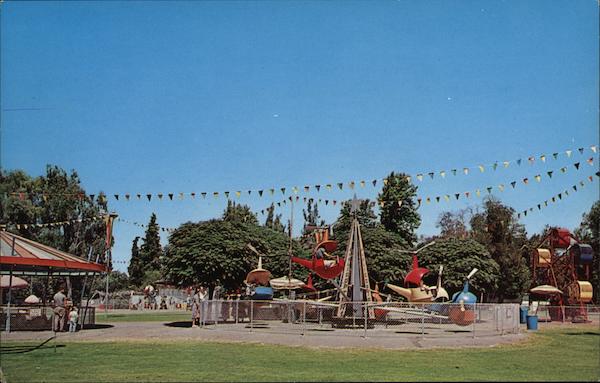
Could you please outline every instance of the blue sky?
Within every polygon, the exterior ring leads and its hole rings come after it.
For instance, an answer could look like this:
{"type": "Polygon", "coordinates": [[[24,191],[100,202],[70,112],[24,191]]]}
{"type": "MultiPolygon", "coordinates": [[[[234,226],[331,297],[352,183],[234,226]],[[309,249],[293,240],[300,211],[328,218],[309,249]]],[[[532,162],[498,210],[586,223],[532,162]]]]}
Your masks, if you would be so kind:
{"type": "MultiPolygon", "coordinates": [[[[598,171],[598,155],[589,148],[598,144],[598,2],[582,1],[509,1],[205,2],[3,2],[1,6],[1,164],[4,169],[22,169],[33,175],[44,174],[46,163],[77,170],[88,193],[198,193],[195,199],[110,201],[110,206],[122,219],[146,223],[153,211],[163,227],[175,227],[182,222],[204,220],[220,215],[227,199],[198,196],[202,192],[243,192],[239,200],[259,212],[270,204],[284,199],[280,191],[258,197],[256,190],[300,187],[299,195],[338,201],[353,197],[374,198],[381,187],[369,183],[395,170],[411,174],[436,172],[434,179],[416,180],[421,198],[443,196],[440,203],[423,204],[419,211],[423,222],[417,233],[427,235],[438,233],[435,223],[441,212],[480,205],[480,197],[454,199],[454,194],[494,186],[493,194],[518,211],[536,206],[598,171]],[[303,185],[345,182],[344,190],[303,193],[303,185]],[[358,183],[354,191],[347,188],[350,181],[358,183]],[[496,160],[501,164],[495,172],[490,167],[496,160]],[[476,168],[480,164],[487,165],[483,174],[476,168]],[[462,174],[463,167],[471,167],[469,175],[462,174]],[[500,162],[512,161],[506,169],[500,162]],[[585,162],[593,156],[593,167],[585,162]],[[514,191],[509,182],[518,181],[514,191]],[[582,162],[579,171],[572,164],[582,162]],[[554,170],[551,180],[545,172],[554,170]],[[533,165],[526,159],[535,156],[533,165]]],[[[598,196],[598,178],[579,191],[521,219],[530,234],[548,224],[574,228],[598,196]]],[[[114,260],[128,261],[132,238],[143,235],[143,229],[120,221],[115,227],[114,260]]],[[[334,222],[339,206],[319,204],[324,220],[334,222]]],[[[295,228],[302,226],[301,206],[295,205],[295,228]]],[[[288,204],[279,210],[287,220],[291,211],[288,204]]]]}

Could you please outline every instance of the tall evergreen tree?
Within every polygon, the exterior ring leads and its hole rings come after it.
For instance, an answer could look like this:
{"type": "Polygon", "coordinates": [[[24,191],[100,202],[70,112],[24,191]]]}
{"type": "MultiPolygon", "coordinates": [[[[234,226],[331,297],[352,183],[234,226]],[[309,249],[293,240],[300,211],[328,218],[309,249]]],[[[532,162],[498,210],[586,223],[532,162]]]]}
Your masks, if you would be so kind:
{"type": "Polygon", "coordinates": [[[266,227],[273,228],[274,220],[274,203],[273,203],[266,209],[267,211],[267,215],[264,226],[266,227]]]}
{"type": "Polygon", "coordinates": [[[153,212],[152,214],[145,233],[144,239],[139,252],[139,258],[141,262],[141,267],[144,273],[151,271],[156,271],[160,270],[160,257],[162,254],[162,248],[160,244],[159,227],[156,221],[156,216],[153,212]]]}
{"type": "Polygon", "coordinates": [[[309,199],[307,203],[307,208],[303,210],[303,215],[305,223],[305,226],[303,230],[303,234],[307,233],[306,226],[322,226],[326,223],[324,220],[320,219],[320,216],[318,208],[318,203],[315,202],[313,206],[313,200],[309,199]]]}
{"type": "Polygon", "coordinates": [[[407,179],[407,175],[403,173],[397,173],[391,172],[388,176],[381,192],[378,196],[378,201],[380,205],[380,220],[386,230],[398,234],[401,238],[412,246],[417,239],[415,231],[419,226],[421,221],[420,216],[417,211],[417,203],[415,200],[417,187],[411,184],[407,179]]]}
{"type": "Polygon", "coordinates": [[[138,243],[140,237],[136,236],[132,243],[131,258],[128,270],[129,275],[131,283],[136,286],[140,286],[144,273],[140,256],[140,251],[138,243]]]}
{"type": "Polygon", "coordinates": [[[284,224],[282,223],[281,218],[282,220],[282,216],[281,214],[277,214],[273,222],[272,228],[277,231],[280,232],[284,233],[286,232],[286,228],[284,224]]]}

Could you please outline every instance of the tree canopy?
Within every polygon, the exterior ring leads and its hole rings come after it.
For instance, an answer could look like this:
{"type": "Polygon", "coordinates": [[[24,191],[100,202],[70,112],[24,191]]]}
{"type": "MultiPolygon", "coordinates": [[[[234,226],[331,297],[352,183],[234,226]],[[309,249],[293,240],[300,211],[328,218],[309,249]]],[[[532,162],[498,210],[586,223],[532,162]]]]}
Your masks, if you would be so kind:
{"type": "Polygon", "coordinates": [[[87,256],[91,248],[94,255],[100,255],[99,261],[104,261],[105,224],[101,219],[93,220],[107,211],[107,202],[103,194],[89,196],[81,186],[78,174],[74,170],[69,174],[59,167],[48,165],[46,169],[46,175],[34,178],[19,170],[7,172],[0,170],[0,193],[3,197],[0,202],[0,223],[7,225],[7,230],[42,243],[79,256],[87,256]],[[40,227],[36,225],[58,221],[70,221],[69,225],[40,227]]]}
{"type": "Polygon", "coordinates": [[[241,222],[256,225],[258,224],[258,220],[255,214],[251,210],[248,206],[244,205],[240,205],[228,200],[227,207],[224,212],[222,218],[224,221],[235,222],[241,222]]]}
{"type": "MultiPolygon", "coordinates": [[[[499,266],[493,259],[485,247],[472,239],[439,239],[432,245],[418,253],[419,266],[428,268],[430,272],[429,279],[437,278],[440,265],[444,265],[442,284],[450,294],[460,290],[467,275],[474,268],[480,269],[470,281],[470,290],[478,295],[484,292],[486,296],[493,293],[497,288],[499,283],[499,266]]],[[[434,284],[435,280],[429,280],[429,284],[434,284]]]]}
{"type": "MultiPolygon", "coordinates": [[[[202,284],[212,288],[218,284],[229,290],[235,290],[244,287],[243,282],[248,272],[257,267],[258,258],[246,245],[250,244],[264,255],[262,267],[272,272],[274,277],[288,275],[289,255],[289,237],[282,232],[258,225],[250,220],[226,220],[222,219],[193,223],[189,222],[179,227],[170,235],[165,258],[165,278],[176,285],[183,286],[202,284]]],[[[294,240],[292,248],[293,253],[298,256],[307,256],[307,252],[294,240]]],[[[295,267],[294,277],[305,279],[307,275],[306,269],[295,267]]]]}
{"type": "Polygon", "coordinates": [[[518,223],[514,209],[504,205],[499,201],[493,198],[487,198],[484,203],[484,211],[476,214],[471,218],[472,238],[483,244],[500,267],[499,274],[498,288],[494,292],[493,297],[501,302],[506,299],[520,299],[527,290],[530,284],[530,273],[527,261],[523,256],[522,247],[527,244],[527,236],[523,225],[518,223]]]}
{"type": "Polygon", "coordinates": [[[461,210],[457,212],[442,212],[439,217],[436,225],[440,230],[440,236],[443,238],[459,238],[463,239],[467,238],[469,234],[465,220],[465,210],[461,210]]]}

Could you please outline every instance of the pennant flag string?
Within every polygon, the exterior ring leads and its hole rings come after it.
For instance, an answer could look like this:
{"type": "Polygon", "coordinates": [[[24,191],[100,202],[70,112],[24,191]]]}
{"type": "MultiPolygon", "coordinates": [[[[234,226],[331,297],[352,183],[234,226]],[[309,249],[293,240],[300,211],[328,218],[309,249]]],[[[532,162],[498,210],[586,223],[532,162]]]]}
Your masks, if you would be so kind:
{"type": "MultiPolygon", "coordinates": [[[[535,205],[539,212],[541,209],[549,206],[549,201],[551,203],[555,203],[570,195],[568,190],[565,190],[559,193],[558,193],[546,200],[541,203],[535,205]]],[[[528,213],[535,211],[533,207],[520,211],[517,215],[517,218],[526,217],[528,213]]],[[[587,179],[591,184],[593,181],[593,176],[588,176],[587,179]]],[[[572,186],[573,191],[578,192],[577,184],[572,186]]],[[[583,180],[579,182],[579,185],[583,187],[586,184],[583,180]]],[[[594,174],[600,178],[600,170],[594,174]]]]}
{"type": "MultiPolygon", "coordinates": [[[[183,201],[187,195],[191,199],[195,199],[196,192],[183,193],[183,192],[171,193],[140,193],[134,194],[126,193],[122,194],[116,193],[110,194],[115,201],[131,201],[134,195],[140,201],[144,195],[149,203],[154,196],[157,201],[163,201],[166,194],[169,201],[174,201],[174,196],[183,201]]],[[[83,201],[87,199],[86,195],[80,192],[72,193],[15,192],[11,192],[6,193],[21,200],[27,198],[31,199],[40,196],[45,200],[50,196],[59,196],[76,198],[83,201]]],[[[473,168],[483,173],[488,167],[495,171],[499,168],[508,168],[514,162],[521,166],[522,158],[515,161],[495,161],[490,164],[480,164],[474,167],[462,167],[462,173],[467,176],[473,168]]],[[[366,181],[362,180],[358,181],[352,180],[347,182],[333,182],[325,185],[326,191],[332,191],[334,184],[340,190],[344,190],[345,185],[351,190],[355,189],[357,183],[362,187],[366,187],[366,181]]],[[[321,192],[321,184],[277,188],[285,196],[287,191],[291,190],[293,194],[298,194],[301,189],[307,194],[314,188],[317,193],[321,192]]],[[[436,179],[435,175],[439,174],[438,179],[448,179],[446,170],[422,172],[413,175],[419,182],[423,182],[425,173],[432,180],[436,179]]],[[[222,195],[229,199],[231,192],[237,198],[241,198],[242,190],[247,191],[248,195],[252,195],[252,189],[239,189],[233,192],[227,191],[222,192],[212,191],[213,197],[218,198],[222,195]]],[[[538,156],[527,156],[528,164],[534,164],[537,158],[542,163],[548,163],[546,153],[538,156]]],[[[569,149],[562,152],[554,152],[551,157],[556,160],[563,153],[570,159],[574,151],[569,149]]],[[[92,201],[97,200],[104,203],[108,197],[102,194],[90,194],[89,197],[92,201]]],[[[264,190],[268,190],[273,196],[277,187],[268,189],[257,189],[256,193],[262,198],[264,190]]],[[[387,178],[372,179],[373,188],[380,181],[387,186],[387,178]]],[[[599,153],[598,145],[592,145],[588,148],[594,155],[599,153]]],[[[584,161],[594,167],[594,156],[584,161]]],[[[583,155],[588,149],[581,147],[575,150],[583,155]]],[[[572,165],[578,170],[581,166],[582,161],[578,161],[572,165]]],[[[449,170],[454,177],[458,174],[458,169],[449,170]]],[[[413,176],[407,174],[406,180],[411,183],[413,176]]],[[[559,169],[563,174],[568,170],[566,166],[559,169]]],[[[209,192],[201,192],[203,200],[209,192]]],[[[554,171],[547,171],[548,176],[552,177],[554,171]]],[[[539,175],[534,177],[539,183],[539,175]]]]}
{"type": "Polygon", "coordinates": [[[18,229],[40,228],[55,227],[59,227],[67,225],[72,225],[78,223],[93,221],[101,221],[105,216],[94,216],[91,217],[75,219],[59,221],[52,222],[36,223],[21,223],[9,222],[1,224],[3,228],[9,225],[14,226],[18,229]]]}

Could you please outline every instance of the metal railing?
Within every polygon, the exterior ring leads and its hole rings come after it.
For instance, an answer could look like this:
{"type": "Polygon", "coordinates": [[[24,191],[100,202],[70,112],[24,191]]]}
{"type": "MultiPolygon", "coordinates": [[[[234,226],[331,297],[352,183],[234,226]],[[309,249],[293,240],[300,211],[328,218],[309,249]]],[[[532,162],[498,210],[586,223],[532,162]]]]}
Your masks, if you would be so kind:
{"type": "MultiPolygon", "coordinates": [[[[27,306],[11,306],[9,310],[6,306],[0,307],[0,331],[37,330],[52,330],[52,326],[54,318],[54,311],[52,307],[40,305],[29,305],[27,306]],[[7,328],[7,321],[10,314],[9,326],[7,328]]],[[[86,313],[84,326],[95,325],[95,307],[88,307],[86,313]]],[[[83,313],[86,308],[79,308],[79,315],[78,324],[80,328],[84,319],[83,313]]],[[[68,329],[68,313],[65,313],[65,325],[64,329],[68,329]]]]}
{"type": "Polygon", "coordinates": [[[492,336],[518,333],[520,329],[519,304],[477,304],[471,305],[449,304],[413,304],[393,302],[376,304],[364,302],[345,303],[340,311],[340,302],[322,303],[307,301],[265,301],[227,300],[225,301],[204,301],[200,312],[201,326],[207,328],[217,328],[224,330],[306,335],[315,334],[325,335],[329,334],[366,337],[377,336],[387,337],[398,334],[411,334],[423,337],[449,337],[461,334],[476,337],[492,336]]]}
{"type": "Polygon", "coordinates": [[[539,325],[542,326],[546,324],[556,324],[567,325],[581,323],[591,323],[600,325],[600,306],[596,305],[579,305],[561,306],[539,305],[534,311],[531,306],[527,307],[529,314],[537,316],[539,325]]]}

